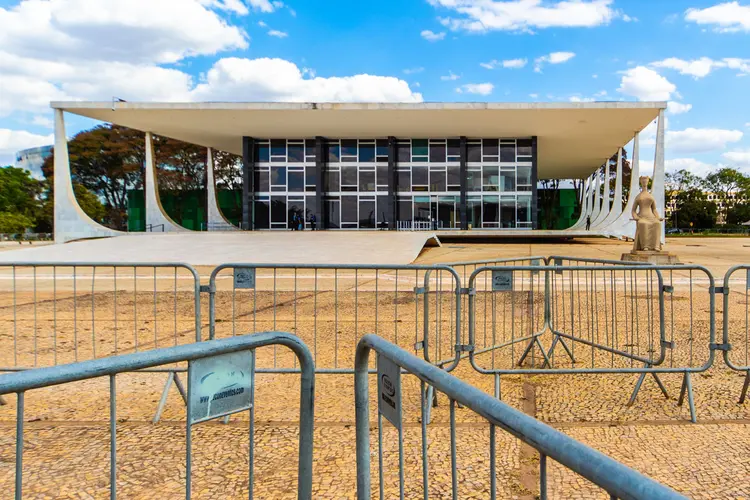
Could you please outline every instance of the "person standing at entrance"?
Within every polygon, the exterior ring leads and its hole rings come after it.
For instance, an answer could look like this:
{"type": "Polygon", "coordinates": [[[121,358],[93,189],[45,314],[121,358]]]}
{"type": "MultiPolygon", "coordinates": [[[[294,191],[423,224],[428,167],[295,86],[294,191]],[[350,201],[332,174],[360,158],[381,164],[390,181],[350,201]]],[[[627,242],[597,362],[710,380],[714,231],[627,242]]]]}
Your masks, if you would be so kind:
{"type": "Polygon", "coordinates": [[[587,231],[590,230],[591,223],[591,219],[590,216],[587,216],[586,223],[586,229],[587,231]]]}
{"type": "Polygon", "coordinates": [[[311,230],[314,231],[316,230],[316,218],[315,214],[311,214],[310,218],[311,230]]]}

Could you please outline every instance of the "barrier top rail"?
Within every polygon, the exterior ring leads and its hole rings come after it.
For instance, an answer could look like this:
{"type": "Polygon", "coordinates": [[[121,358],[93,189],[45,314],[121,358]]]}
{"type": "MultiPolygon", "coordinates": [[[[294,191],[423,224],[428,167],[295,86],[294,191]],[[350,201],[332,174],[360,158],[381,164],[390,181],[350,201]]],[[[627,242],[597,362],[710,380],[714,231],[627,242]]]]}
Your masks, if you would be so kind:
{"type": "MultiPolygon", "coordinates": [[[[369,499],[371,495],[368,394],[368,357],[372,350],[446,395],[537,450],[543,456],[549,457],[607,491],[612,498],[665,500],[686,498],[678,493],[557,430],[515,409],[484,392],[375,335],[365,335],[357,346],[355,366],[357,473],[357,490],[359,500],[369,499]]],[[[542,491],[542,498],[546,498],[546,491],[542,491]]]]}
{"type": "MultiPolygon", "coordinates": [[[[106,376],[113,377],[119,373],[139,370],[167,364],[250,350],[271,345],[282,345],[291,349],[299,359],[301,375],[300,384],[300,418],[298,484],[298,499],[311,499],[312,483],[314,405],[314,363],[310,351],[300,339],[288,333],[274,332],[265,332],[229,338],[176,346],[154,350],[86,361],[70,364],[0,375],[0,394],[18,393],[16,459],[16,498],[21,499],[24,391],[106,376]]],[[[191,457],[190,432],[191,419],[188,415],[187,422],[188,426],[186,470],[186,498],[190,498],[191,457]]],[[[111,413],[112,460],[111,465],[111,499],[116,497],[114,439],[114,413],[111,413]]],[[[188,401],[192,389],[188,385],[188,401]]],[[[111,395],[115,392],[111,385],[111,395]]],[[[114,405],[112,398],[109,404],[114,405]]]]}

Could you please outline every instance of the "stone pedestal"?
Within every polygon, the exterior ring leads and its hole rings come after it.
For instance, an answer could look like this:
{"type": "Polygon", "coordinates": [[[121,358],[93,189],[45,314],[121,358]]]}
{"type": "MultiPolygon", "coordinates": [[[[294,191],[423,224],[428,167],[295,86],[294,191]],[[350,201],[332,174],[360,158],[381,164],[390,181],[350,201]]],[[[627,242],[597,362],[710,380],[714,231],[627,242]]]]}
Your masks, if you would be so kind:
{"type": "Polygon", "coordinates": [[[669,265],[680,264],[679,260],[677,256],[668,252],[660,251],[650,251],[641,250],[637,251],[632,251],[628,253],[623,253],[621,257],[621,261],[632,262],[644,262],[657,265],[669,265]]]}

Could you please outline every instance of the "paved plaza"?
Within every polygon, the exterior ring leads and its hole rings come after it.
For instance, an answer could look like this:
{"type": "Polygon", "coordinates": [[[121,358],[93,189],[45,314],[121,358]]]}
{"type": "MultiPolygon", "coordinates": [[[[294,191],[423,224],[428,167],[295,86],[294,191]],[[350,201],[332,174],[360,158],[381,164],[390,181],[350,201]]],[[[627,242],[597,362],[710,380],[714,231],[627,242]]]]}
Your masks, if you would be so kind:
{"type": "MultiPolygon", "coordinates": [[[[737,404],[744,375],[727,369],[719,358],[708,371],[692,376],[698,424],[691,423],[687,405],[676,404],[683,378],[679,373],[661,376],[669,397],[665,398],[652,378],[647,377],[634,405],[627,406],[637,375],[502,375],[502,400],[690,497],[735,499],[750,497],[750,402],[737,404]]],[[[93,277],[81,270],[74,304],[70,270],[63,270],[56,288],[40,274],[35,290],[25,280],[13,299],[8,293],[7,273],[0,274],[0,341],[15,348],[0,351],[0,364],[52,364],[54,344],[58,362],[192,342],[194,331],[190,276],[163,271],[143,274],[112,289],[113,273],[104,269],[93,277]],[[54,324],[57,337],[53,341],[43,327],[54,324]],[[117,311],[120,323],[106,322],[117,311]],[[20,306],[13,318],[12,301],[20,306]]],[[[276,328],[298,334],[314,351],[318,367],[351,367],[356,339],[373,331],[411,351],[424,317],[412,291],[424,274],[321,272],[317,274],[259,271],[257,292],[232,290],[227,272],[217,278],[217,338],[276,328]]],[[[27,498],[104,498],[109,489],[109,387],[106,378],[26,393],[24,483],[27,498]]],[[[179,497],[185,486],[185,406],[173,385],[159,424],[151,423],[167,376],[161,372],[117,376],[118,489],[122,498],[179,497]]],[[[255,498],[295,498],[299,392],[298,375],[257,374],[255,473],[255,498]]],[[[351,375],[316,376],[314,498],[355,498],[354,389],[351,375]]],[[[193,487],[196,498],[241,498],[247,496],[248,414],[239,414],[225,424],[214,422],[196,425],[193,435],[193,487]]],[[[421,251],[417,264],[557,254],[616,259],[630,244],[594,238],[571,243],[449,244],[421,251]]],[[[708,283],[682,270],[671,277],[675,290],[666,312],[673,319],[676,347],[667,363],[701,365],[707,339],[708,283]],[[695,353],[684,350],[684,345],[696,346],[695,353]]],[[[456,410],[459,489],[460,498],[489,498],[489,434],[488,425],[466,408],[456,410]]],[[[477,323],[478,347],[516,328],[533,328],[540,306],[538,278],[530,274],[521,281],[529,300],[513,294],[501,299],[479,290],[476,314],[490,317],[477,323]]],[[[538,454],[498,429],[496,442],[498,498],[534,499],[538,493],[538,454]]],[[[688,263],[706,266],[718,278],[732,265],[748,260],[750,238],[682,238],[670,240],[666,248],[688,263]]],[[[449,403],[440,395],[428,428],[429,492],[434,499],[448,496],[451,489],[449,403]]],[[[406,498],[421,497],[421,420],[419,383],[409,376],[404,379],[406,498]]],[[[633,329],[617,318],[632,310],[603,311],[604,298],[637,295],[625,288],[597,289],[592,281],[575,292],[601,306],[601,317],[582,312],[577,321],[603,332],[610,323],[626,338],[617,342],[648,351],[654,341],[644,336],[634,341],[633,329]]],[[[445,296],[432,294],[431,355],[441,359],[450,354],[455,320],[447,273],[431,280],[445,296]]],[[[10,395],[0,412],[0,498],[12,491],[16,400],[10,395]]],[[[555,463],[549,465],[550,498],[606,498],[601,490],[555,463]]],[[[396,435],[388,426],[384,430],[385,499],[397,496],[396,435]]],[[[293,358],[285,349],[264,348],[258,351],[258,367],[293,366],[293,358]]],[[[463,359],[454,374],[492,395],[493,376],[479,374],[463,359]]],[[[478,356],[480,366],[512,366],[520,354],[518,346],[478,356]]],[[[371,431],[373,483],[377,484],[377,436],[373,377],[371,381],[371,431]]],[[[575,349],[582,362],[608,367],[613,361],[579,344],[575,349]]],[[[743,295],[730,295],[733,325],[741,327],[745,318],[743,295]]],[[[201,310],[203,339],[209,327],[206,303],[201,310]]],[[[202,283],[206,285],[212,266],[198,266],[202,283]]],[[[717,330],[721,331],[723,303],[717,301],[717,330]]],[[[740,337],[733,356],[745,351],[740,337]]],[[[547,349],[551,336],[540,337],[547,349]]],[[[565,359],[558,349],[556,363],[565,359]]]]}

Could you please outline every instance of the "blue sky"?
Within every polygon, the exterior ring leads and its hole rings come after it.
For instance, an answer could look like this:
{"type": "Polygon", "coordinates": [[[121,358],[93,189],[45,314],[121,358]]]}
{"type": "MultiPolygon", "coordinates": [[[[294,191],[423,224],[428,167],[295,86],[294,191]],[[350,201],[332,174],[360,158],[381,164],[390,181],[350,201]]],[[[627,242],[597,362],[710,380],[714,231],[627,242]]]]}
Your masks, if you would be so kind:
{"type": "MultiPolygon", "coordinates": [[[[749,1],[685,0],[430,0],[362,2],[355,1],[183,0],[0,0],[0,129],[0,164],[11,162],[14,150],[52,142],[50,99],[110,100],[113,95],[131,101],[269,100],[322,101],[497,101],[668,100],[667,169],[687,168],[702,175],[726,164],[750,172],[750,9],[749,1]]],[[[653,157],[653,128],[642,133],[644,168],[653,157]]],[[[68,124],[69,136],[93,122],[71,117],[68,124]]]]}

